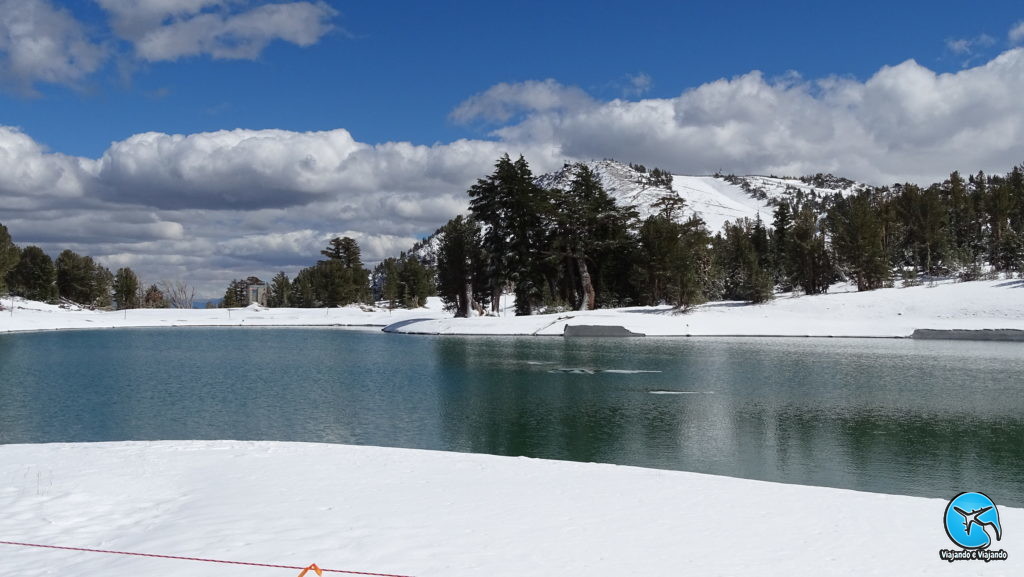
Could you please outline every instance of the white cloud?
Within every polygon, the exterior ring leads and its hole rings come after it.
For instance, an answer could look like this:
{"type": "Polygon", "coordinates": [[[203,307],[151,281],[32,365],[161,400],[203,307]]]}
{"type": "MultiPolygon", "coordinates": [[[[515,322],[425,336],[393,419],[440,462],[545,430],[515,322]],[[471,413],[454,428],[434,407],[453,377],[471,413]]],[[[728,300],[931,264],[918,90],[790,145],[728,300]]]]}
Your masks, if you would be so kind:
{"type": "Polygon", "coordinates": [[[1024,92],[1024,49],[1012,49],[984,65],[950,74],[938,74],[912,61],[883,68],[865,82],[833,77],[814,82],[784,80],[771,82],[757,72],[709,83],[670,99],[649,99],[636,102],[615,101],[531,113],[523,121],[497,129],[496,134],[505,141],[557,147],[566,157],[585,158],[611,157],[640,161],[687,173],[709,173],[720,169],[742,173],[800,173],[830,171],[880,184],[906,179],[930,183],[953,170],[1006,170],[1020,161],[1019,143],[1024,136],[1024,101],[1017,96],[1024,92]]]}
{"type": "Polygon", "coordinates": [[[581,90],[550,81],[504,84],[468,99],[453,116],[466,120],[507,118],[489,140],[464,140],[427,146],[403,142],[361,143],[343,129],[304,133],[279,130],[236,130],[184,135],[143,133],[115,143],[97,160],[51,153],[16,128],[0,127],[0,201],[4,221],[19,244],[38,243],[52,254],[69,247],[116,266],[132,266],[148,283],[165,278],[186,278],[199,284],[204,294],[217,297],[231,278],[295,271],[316,261],[328,238],[342,233],[359,239],[367,262],[393,255],[467,207],[466,189],[478,178],[489,174],[500,154],[525,155],[536,174],[559,167],[563,161],[613,157],[696,175],[714,172],[800,174],[826,171],[880,185],[909,180],[925,184],[944,179],[951,170],[1002,172],[1021,162],[1020,144],[1024,136],[1024,48],[1010,50],[982,66],[942,75],[911,61],[885,68],[863,81],[848,78],[802,79],[794,75],[771,80],[756,72],[703,84],[674,98],[596,101],[581,90]]]}
{"type": "Polygon", "coordinates": [[[90,40],[83,27],[67,10],[55,8],[48,0],[0,0],[0,82],[10,83],[15,90],[31,93],[35,84],[39,82],[76,85],[98,69],[106,59],[106,51],[102,46],[90,40]]]}
{"type": "Polygon", "coordinates": [[[552,79],[541,81],[529,81],[518,83],[502,83],[494,86],[482,93],[473,96],[459,105],[451,114],[453,120],[462,123],[478,120],[497,122],[506,122],[517,114],[543,112],[580,108],[590,105],[593,101],[584,91],[575,87],[564,86],[552,79]]]}
{"type": "Polygon", "coordinates": [[[313,45],[334,26],[330,23],[338,13],[324,2],[291,2],[255,5],[249,0],[96,0],[111,16],[111,23],[116,33],[133,44],[138,58],[149,61],[177,60],[184,57],[207,55],[222,59],[255,59],[273,41],[280,40],[303,46],[313,45]]]}
{"type": "Polygon", "coordinates": [[[647,74],[642,72],[637,74],[627,76],[627,85],[624,90],[625,97],[638,97],[649,92],[653,84],[653,79],[647,74]]]}
{"type": "Polygon", "coordinates": [[[958,55],[965,56],[973,54],[979,49],[993,46],[996,42],[996,39],[986,34],[982,34],[973,38],[947,39],[946,44],[948,50],[958,55]]]}
{"type": "Polygon", "coordinates": [[[1024,21],[1020,21],[1008,32],[1008,38],[1012,46],[1020,44],[1024,41],[1024,21]]]}
{"type": "Polygon", "coordinates": [[[4,201],[3,205],[6,210],[28,210],[37,208],[55,198],[63,202],[82,197],[84,190],[85,175],[92,169],[94,162],[84,159],[49,153],[29,136],[12,127],[0,126],[0,196],[4,201]]]}

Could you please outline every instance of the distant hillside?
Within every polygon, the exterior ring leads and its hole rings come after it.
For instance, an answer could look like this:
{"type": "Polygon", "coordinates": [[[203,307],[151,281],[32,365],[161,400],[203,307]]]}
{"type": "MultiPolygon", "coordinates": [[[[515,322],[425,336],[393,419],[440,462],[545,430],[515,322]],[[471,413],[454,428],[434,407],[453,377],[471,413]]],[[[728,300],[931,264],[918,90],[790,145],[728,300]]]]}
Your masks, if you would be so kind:
{"type": "MultiPolygon", "coordinates": [[[[722,229],[726,221],[734,221],[740,217],[754,218],[759,215],[766,224],[771,223],[775,205],[783,199],[792,200],[798,197],[815,199],[838,192],[846,196],[863,189],[866,185],[829,174],[821,174],[797,178],[768,176],[743,176],[725,175],[703,176],[670,175],[668,179],[652,176],[653,170],[612,160],[584,162],[598,175],[606,191],[621,205],[635,206],[642,220],[658,212],[652,205],[667,195],[677,195],[685,201],[684,220],[695,213],[702,218],[712,233],[722,229]]],[[[546,188],[567,188],[574,175],[576,165],[566,164],[562,169],[535,177],[537,184],[546,188]]],[[[436,254],[440,239],[436,232],[412,247],[408,252],[431,264],[436,263],[436,254]]]]}
{"type": "MultiPolygon", "coordinates": [[[[652,205],[666,195],[677,195],[686,201],[685,219],[696,212],[713,232],[721,230],[726,221],[733,221],[741,217],[753,218],[759,214],[764,221],[771,222],[775,203],[782,199],[792,199],[798,195],[817,198],[839,192],[846,196],[867,186],[847,179],[821,174],[810,177],[788,178],[757,176],[697,176],[671,175],[671,185],[653,183],[649,172],[642,172],[635,166],[611,160],[585,162],[600,177],[604,187],[620,205],[635,205],[642,219],[657,212],[652,205]]],[[[574,175],[574,165],[567,165],[560,170],[539,176],[536,180],[542,187],[566,188],[574,175]]]]}

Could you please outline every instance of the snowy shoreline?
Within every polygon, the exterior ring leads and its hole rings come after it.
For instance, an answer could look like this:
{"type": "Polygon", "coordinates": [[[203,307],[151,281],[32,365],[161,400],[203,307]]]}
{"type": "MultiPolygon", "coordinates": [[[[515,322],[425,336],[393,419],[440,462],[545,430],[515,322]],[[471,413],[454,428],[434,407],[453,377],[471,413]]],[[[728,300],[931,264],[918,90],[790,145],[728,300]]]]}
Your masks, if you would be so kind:
{"type": "MultiPolygon", "coordinates": [[[[561,336],[567,325],[617,327],[648,336],[677,337],[790,337],[909,338],[917,331],[947,331],[946,338],[957,335],[948,331],[987,331],[990,337],[997,331],[1024,331],[1024,279],[1003,279],[962,283],[946,281],[932,285],[859,292],[847,285],[836,285],[828,294],[811,296],[778,295],[775,300],[757,306],[738,302],[711,302],[684,314],[666,306],[605,309],[516,317],[507,305],[502,317],[454,318],[443,310],[440,300],[432,297],[425,308],[410,310],[351,306],[331,309],[273,309],[254,307],[239,309],[137,309],[126,311],[65,310],[53,305],[17,300],[13,316],[9,310],[0,312],[0,333],[79,329],[182,327],[306,327],[366,329],[380,328],[389,333],[482,336],[561,336]]],[[[976,338],[969,333],[960,333],[961,337],[976,338]]]]}
{"type": "MultiPolygon", "coordinates": [[[[1024,509],[998,507],[1005,533],[994,549],[1006,549],[1008,561],[948,563],[939,559],[939,550],[952,547],[941,524],[947,500],[880,494],[615,465],[347,445],[225,441],[164,441],[0,446],[0,540],[303,566],[316,562],[320,567],[430,577],[549,575],[611,576],[696,574],[701,575],[1009,575],[1024,572],[1024,509]]],[[[0,575],[71,574],[83,577],[117,574],[223,576],[225,568],[215,564],[0,546],[0,575]]],[[[251,577],[292,575],[280,569],[246,568],[238,573],[251,577]]]]}

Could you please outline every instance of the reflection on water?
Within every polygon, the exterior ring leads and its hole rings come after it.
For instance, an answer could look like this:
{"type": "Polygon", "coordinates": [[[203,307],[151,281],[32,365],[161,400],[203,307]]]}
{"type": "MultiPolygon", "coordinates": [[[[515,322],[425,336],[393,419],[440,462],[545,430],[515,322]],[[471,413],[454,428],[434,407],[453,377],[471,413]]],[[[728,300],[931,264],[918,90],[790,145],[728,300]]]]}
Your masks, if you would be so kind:
{"type": "Polygon", "coordinates": [[[1001,504],[1024,506],[1019,464],[1024,462],[1024,348],[1020,344],[885,340],[773,339],[597,339],[418,337],[338,330],[254,329],[167,329],[10,335],[0,337],[0,443],[28,442],[214,438],[286,440],[367,444],[615,463],[685,470],[786,482],[948,498],[962,490],[983,490],[1001,504]]]}

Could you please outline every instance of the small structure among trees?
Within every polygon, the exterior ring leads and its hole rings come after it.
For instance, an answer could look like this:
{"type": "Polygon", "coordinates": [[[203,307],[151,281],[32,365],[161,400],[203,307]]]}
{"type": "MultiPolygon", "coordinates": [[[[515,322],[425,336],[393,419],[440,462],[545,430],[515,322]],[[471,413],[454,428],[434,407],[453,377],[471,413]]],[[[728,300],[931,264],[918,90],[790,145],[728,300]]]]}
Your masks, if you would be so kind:
{"type": "Polygon", "coordinates": [[[255,304],[262,306],[268,306],[269,285],[257,277],[251,276],[245,279],[238,279],[231,281],[225,293],[221,306],[226,308],[243,307],[255,304]]]}

